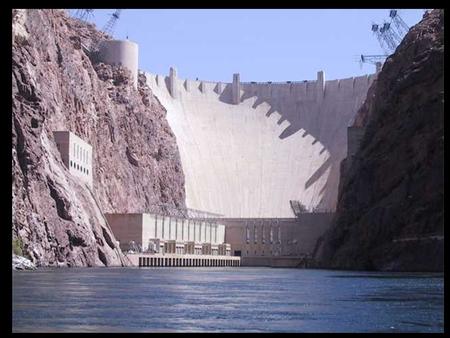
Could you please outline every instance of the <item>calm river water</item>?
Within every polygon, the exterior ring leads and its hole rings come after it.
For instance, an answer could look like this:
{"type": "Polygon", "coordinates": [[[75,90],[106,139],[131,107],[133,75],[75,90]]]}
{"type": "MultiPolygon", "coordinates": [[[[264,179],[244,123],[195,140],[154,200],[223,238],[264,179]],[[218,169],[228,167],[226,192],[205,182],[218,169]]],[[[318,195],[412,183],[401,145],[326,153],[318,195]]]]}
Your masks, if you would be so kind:
{"type": "Polygon", "coordinates": [[[92,268],[52,269],[23,272],[13,271],[13,332],[31,331],[36,332],[121,332],[125,331],[142,332],[183,332],[187,331],[232,332],[238,331],[253,332],[443,332],[444,292],[444,275],[426,274],[356,272],[343,271],[257,268],[218,268],[92,268]]]}

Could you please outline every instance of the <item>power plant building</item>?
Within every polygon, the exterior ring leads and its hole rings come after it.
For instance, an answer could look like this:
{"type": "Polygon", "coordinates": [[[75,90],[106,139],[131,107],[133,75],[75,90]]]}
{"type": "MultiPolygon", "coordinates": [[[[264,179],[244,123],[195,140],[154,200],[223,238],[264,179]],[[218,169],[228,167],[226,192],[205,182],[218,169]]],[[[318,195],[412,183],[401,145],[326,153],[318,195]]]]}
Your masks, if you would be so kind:
{"type": "Polygon", "coordinates": [[[143,252],[163,253],[186,253],[191,251],[187,244],[192,243],[194,246],[193,254],[202,254],[202,246],[210,243],[212,252],[218,254],[219,246],[225,242],[225,226],[214,222],[210,222],[206,220],[194,219],[143,213],[107,213],[105,215],[114,233],[116,238],[120,243],[121,250],[125,251],[129,249],[129,244],[132,240],[143,252]],[[175,248],[168,247],[164,244],[175,242],[175,248]]]}

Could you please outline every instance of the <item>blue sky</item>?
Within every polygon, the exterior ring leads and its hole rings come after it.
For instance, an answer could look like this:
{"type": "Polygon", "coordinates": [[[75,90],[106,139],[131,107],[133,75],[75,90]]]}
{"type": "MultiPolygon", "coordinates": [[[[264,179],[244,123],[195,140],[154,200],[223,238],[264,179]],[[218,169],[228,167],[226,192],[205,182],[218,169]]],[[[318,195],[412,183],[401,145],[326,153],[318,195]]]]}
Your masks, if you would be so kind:
{"type": "MultiPolygon", "coordinates": [[[[178,69],[178,77],[213,81],[232,82],[232,73],[240,73],[241,81],[298,81],[315,79],[317,71],[324,70],[327,80],[357,76],[374,72],[374,66],[366,63],[361,67],[357,60],[360,54],[383,54],[382,50],[370,29],[372,22],[381,23],[389,18],[389,9],[318,9],[265,9],[124,9],[114,31],[114,38],[121,39],[129,38],[139,44],[139,68],[152,73],[168,75],[170,65],[178,69]]],[[[398,13],[410,27],[422,19],[423,9],[402,9],[398,13]]],[[[113,9],[94,10],[94,16],[89,19],[101,29],[105,25],[113,9]]]]}

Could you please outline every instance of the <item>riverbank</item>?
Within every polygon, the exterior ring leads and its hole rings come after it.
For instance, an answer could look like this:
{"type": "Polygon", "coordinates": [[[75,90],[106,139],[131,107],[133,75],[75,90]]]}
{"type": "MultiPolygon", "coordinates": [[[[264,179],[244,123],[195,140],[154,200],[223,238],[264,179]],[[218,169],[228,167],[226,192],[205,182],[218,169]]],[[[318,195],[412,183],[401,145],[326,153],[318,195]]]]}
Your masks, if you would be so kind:
{"type": "Polygon", "coordinates": [[[12,266],[13,270],[36,270],[37,268],[35,264],[25,257],[14,254],[13,253],[12,262],[12,266]]]}

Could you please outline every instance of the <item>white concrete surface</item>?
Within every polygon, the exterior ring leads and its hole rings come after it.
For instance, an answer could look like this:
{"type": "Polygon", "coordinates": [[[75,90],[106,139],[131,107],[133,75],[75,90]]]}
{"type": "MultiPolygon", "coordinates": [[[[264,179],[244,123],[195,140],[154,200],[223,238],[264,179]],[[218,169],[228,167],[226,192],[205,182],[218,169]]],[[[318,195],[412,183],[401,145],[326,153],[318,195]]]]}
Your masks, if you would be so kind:
{"type": "Polygon", "coordinates": [[[101,61],[107,64],[114,65],[121,65],[131,71],[133,79],[133,84],[135,89],[137,89],[138,77],[138,45],[132,41],[126,40],[106,40],[101,43],[100,47],[99,56],[101,61]]]}
{"type": "Polygon", "coordinates": [[[172,71],[172,83],[163,76],[146,73],[147,83],[166,109],[168,121],[176,136],[186,181],[186,204],[190,208],[222,214],[228,217],[293,217],[289,200],[298,200],[309,208],[334,209],[336,204],[340,161],[346,156],[347,142],[347,127],[365,98],[368,88],[374,79],[374,75],[338,80],[326,81],[323,72],[318,72],[318,79],[313,81],[289,83],[238,83],[239,75],[234,76],[234,83],[223,84],[204,81],[183,80],[174,76],[172,71]],[[239,100],[233,96],[233,88],[239,88],[239,100]],[[177,93],[174,99],[171,94],[171,90],[177,93]]]}
{"type": "Polygon", "coordinates": [[[53,135],[63,162],[69,170],[70,173],[82,182],[88,184],[92,189],[93,181],[92,158],[92,146],[73,133],[68,131],[54,131],[53,135]]]}
{"type": "Polygon", "coordinates": [[[190,241],[195,242],[195,245],[201,245],[205,243],[216,245],[224,243],[225,239],[225,226],[222,224],[213,224],[201,220],[187,219],[142,213],[135,214],[107,213],[105,215],[116,238],[120,241],[122,250],[127,249],[130,241],[134,241],[136,244],[141,245],[145,251],[148,247],[150,240],[159,239],[162,243],[165,241],[175,241],[178,243],[184,243],[190,241]],[[216,227],[219,230],[216,235],[212,233],[216,227]],[[194,222],[195,224],[195,241],[194,238],[194,222]]]}
{"type": "Polygon", "coordinates": [[[250,256],[255,257],[262,256],[266,257],[311,255],[315,247],[318,238],[329,228],[334,214],[332,213],[306,213],[297,218],[262,219],[240,218],[225,218],[219,220],[225,225],[226,229],[225,242],[230,244],[234,255],[236,251],[240,251],[242,257],[250,256]],[[267,235],[263,241],[263,229],[267,235]],[[268,235],[272,232],[272,236],[268,235]]]}

